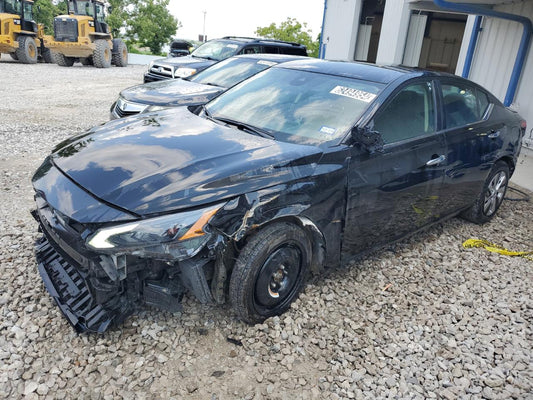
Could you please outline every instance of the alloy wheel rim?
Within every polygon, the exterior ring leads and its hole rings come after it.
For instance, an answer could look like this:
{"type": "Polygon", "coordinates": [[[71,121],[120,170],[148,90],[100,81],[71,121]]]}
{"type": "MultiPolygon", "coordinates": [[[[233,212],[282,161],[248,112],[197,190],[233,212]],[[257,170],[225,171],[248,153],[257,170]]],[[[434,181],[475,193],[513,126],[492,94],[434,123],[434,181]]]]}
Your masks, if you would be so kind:
{"type": "Polygon", "coordinates": [[[500,171],[498,174],[494,175],[489,184],[487,188],[487,192],[485,196],[483,211],[486,216],[490,216],[494,214],[499,206],[503,200],[507,184],[507,179],[506,175],[504,171],[500,171]]]}

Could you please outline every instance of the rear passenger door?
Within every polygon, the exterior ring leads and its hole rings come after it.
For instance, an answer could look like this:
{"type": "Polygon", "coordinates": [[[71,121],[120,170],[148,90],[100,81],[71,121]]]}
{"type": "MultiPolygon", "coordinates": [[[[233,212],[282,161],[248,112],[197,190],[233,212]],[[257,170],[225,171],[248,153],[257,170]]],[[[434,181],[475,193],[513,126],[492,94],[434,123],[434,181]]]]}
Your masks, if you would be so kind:
{"type": "Polygon", "coordinates": [[[490,115],[493,107],[490,103],[489,97],[484,91],[465,81],[460,80],[443,78],[440,82],[440,87],[439,91],[442,99],[443,121],[447,146],[448,167],[446,171],[443,193],[446,197],[444,213],[447,214],[472,204],[476,197],[480,192],[494,160],[494,155],[501,146],[500,131],[503,127],[503,122],[490,122],[490,115]]]}

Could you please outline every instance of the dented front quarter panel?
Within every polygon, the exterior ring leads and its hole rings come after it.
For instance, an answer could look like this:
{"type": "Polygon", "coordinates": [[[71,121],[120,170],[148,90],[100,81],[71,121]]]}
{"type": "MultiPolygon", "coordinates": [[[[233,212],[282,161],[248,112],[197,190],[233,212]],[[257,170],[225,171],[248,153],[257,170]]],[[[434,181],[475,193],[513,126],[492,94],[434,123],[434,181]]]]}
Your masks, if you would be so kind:
{"type": "Polygon", "coordinates": [[[210,224],[229,241],[239,243],[265,225],[279,220],[291,220],[302,226],[310,236],[315,254],[312,270],[317,273],[325,265],[337,265],[340,259],[340,236],[343,229],[346,193],[346,169],[349,161],[347,148],[337,147],[326,151],[316,163],[289,165],[285,166],[285,173],[292,177],[287,182],[244,194],[231,200],[216,215],[210,224]]]}

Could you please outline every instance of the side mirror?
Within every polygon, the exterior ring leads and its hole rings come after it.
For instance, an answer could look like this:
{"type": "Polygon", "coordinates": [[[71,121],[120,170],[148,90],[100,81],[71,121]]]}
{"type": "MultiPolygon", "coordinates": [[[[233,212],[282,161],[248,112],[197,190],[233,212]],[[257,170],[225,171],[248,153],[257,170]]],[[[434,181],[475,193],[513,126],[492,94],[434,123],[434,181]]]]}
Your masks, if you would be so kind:
{"type": "Polygon", "coordinates": [[[371,154],[378,152],[383,152],[384,143],[381,134],[377,131],[372,130],[367,126],[365,127],[357,127],[353,129],[352,134],[353,141],[371,154]]]}

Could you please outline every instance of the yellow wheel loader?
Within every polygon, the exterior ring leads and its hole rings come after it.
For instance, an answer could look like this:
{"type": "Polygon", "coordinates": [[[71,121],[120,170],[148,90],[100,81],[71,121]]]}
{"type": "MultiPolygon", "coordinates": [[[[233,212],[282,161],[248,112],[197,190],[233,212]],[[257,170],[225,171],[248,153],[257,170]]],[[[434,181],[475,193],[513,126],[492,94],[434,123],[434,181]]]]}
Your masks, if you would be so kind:
{"type": "Polygon", "coordinates": [[[52,62],[51,52],[44,45],[42,39],[44,35],[44,26],[34,22],[32,13],[33,1],[29,0],[0,0],[0,53],[5,53],[10,54],[13,59],[18,60],[23,63],[31,64],[36,63],[40,57],[46,62],[52,62]]]}
{"type": "Polygon", "coordinates": [[[108,26],[105,22],[104,3],[94,0],[79,1],[75,0],[68,0],[68,15],[55,16],[54,23],[54,36],[48,35],[44,36],[45,46],[51,50],[54,61],[59,65],[69,67],[79,60],[84,65],[93,65],[99,68],[109,68],[112,64],[121,67],[127,66],[128,52],[125,43],[120,39],[113,39],[108,26]]]}

